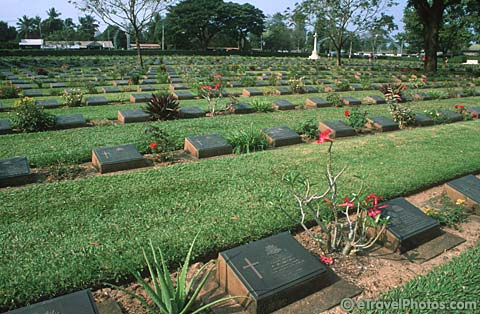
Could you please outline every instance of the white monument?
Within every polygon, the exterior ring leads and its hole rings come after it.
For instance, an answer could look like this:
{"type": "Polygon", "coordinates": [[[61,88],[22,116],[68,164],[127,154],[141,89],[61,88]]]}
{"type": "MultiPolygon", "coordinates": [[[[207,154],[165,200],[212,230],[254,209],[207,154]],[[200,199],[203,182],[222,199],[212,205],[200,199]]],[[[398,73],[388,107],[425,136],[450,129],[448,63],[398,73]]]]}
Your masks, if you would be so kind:
{"type": "Polygon", "coordinates": [[[320,59],[319,58],[319,56],[317,50],[317,38],[318,36],[316,32],[313,37],[314,37],[314,46],[311,56],[309,56],[309,59],[316,60],[320,59]]]}

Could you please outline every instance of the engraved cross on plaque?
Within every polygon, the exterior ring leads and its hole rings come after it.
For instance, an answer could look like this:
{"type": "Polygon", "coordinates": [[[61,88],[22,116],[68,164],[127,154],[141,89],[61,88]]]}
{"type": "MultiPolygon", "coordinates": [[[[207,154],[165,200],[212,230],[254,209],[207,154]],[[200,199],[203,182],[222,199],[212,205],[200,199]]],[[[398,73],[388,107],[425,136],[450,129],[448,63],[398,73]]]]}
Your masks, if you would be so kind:
{"type": "Polygon", "coordinates": [[[261,279],[263,279],[263,277],[258,271],[255,267],[255,266],[259,264],[259,262],[251,263],[249,259],[245,258],[244,259],[247,264],[242,268],[245,269],[251,268],[254,273],[261,279]]]}
{"type": "Polygon", "coordinates": [[[109,158],[111,154],[109,152],[105,151],[104,150],[103,154],[107,160],[108,158],[109,160],[109,158]]]}

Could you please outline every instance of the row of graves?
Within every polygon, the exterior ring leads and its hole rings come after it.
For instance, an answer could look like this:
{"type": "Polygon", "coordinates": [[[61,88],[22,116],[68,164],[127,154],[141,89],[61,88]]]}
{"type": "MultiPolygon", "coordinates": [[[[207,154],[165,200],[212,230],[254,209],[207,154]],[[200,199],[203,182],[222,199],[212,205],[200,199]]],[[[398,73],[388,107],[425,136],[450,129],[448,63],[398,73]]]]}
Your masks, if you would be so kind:
{"type": "MultiPolygon", "coordinates": [[[[215,307],[212,313],[221,314],[237,313],[242,314],[294,313],[299,314],[320,313],[336,306],[345,298],[353,298],[363,291],[352,282],[344,280],[305,248],[289,232],[284,232],[220,252],[216,263],[215,276],[211,277],[201,296],[203,301],[209,302],[230,296],[246,296],[215,307]]],[[[463,238],[442,230],[438,222],[402,197],[398,197],[380,204],[384,209],[383,214],[389,217],[389,223],[385,232],[379,242],[369,253],[380,258],[404,260],[414,263],[423,263],[464,242],[463,238]]],[[[96,305],[89,290],[87,289],[8,312],[12,314],[57,313],[82,314],[121,314],[120,306],[111,300],[96,305]]],[[[468,175],[448,182],[444,186],[447,195],[454,200],[460,198],[465,199],[468,207],[473,214],[480,215],[480,179],[472,175],[468,175]]]]}
{"type": "MultiPolygon", "coordinates": [[[[152,166],[154,164],[139,152],[134,144],[127,144],[118,146],[94,148],[92,152],[92,163],[100,173],[105,173],[152,166]]],[[[210,135],[190,136],[185,138],[184,151],[194,158],[199,159],[230,154],[234,153],[233,148],[224,137],[218,134],[208,134],[210,135]]],[[[26,156],[18,157],[0,160],[0,187],[22,185],[35,182],[35,175],[30,168],[26,156]]],[[[277,127],[267,128],[260,130],[272,148],[303,143],[300,135],[285,125],[277,127]]],[[[321,121],[318,128],[322,133],[327,132],[331,138],[354,136],[361,132],[365,134],[365,130],[357,130],[340,120],[321,121]]],[[[399,130],[399,125],[390,118],[384,116],[368,117],[365,127],[372,132],[386,132],[399,130]]],[[[120,119],[134,121],[145,121],[145,113],[140,110],[124,110],[119,112],[120,119]]],[[[441,111],[448,118],[450,123],[463,121],[463,116],[453,111],[445,109],[441,111]]],[[[422,114],[416,114],[417,126],[429,126],[435,123],[429,116],[422,114]]],[[[469,108],[470,111],[480,113],[480,107],[469,108]]],[[[240,104],[242,110],[249,110],[248,104],[240,104]]],[[[278,105],[287,106],[283,103],[278,105]]]]}

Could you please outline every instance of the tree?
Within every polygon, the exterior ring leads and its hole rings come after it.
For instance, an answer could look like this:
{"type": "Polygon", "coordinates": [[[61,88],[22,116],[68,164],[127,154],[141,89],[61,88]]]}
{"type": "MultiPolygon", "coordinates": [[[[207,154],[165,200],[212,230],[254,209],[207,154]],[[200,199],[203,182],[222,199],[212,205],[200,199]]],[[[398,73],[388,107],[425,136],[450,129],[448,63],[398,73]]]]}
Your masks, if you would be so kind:
{"type": "Polygon", "coordinates": [[[291,15],[290,20],[291,20],[289,25],[294,27],[293,32],[293,39],[295,40],[296,46],[297,51],[299,51],[305,47],[306,41],[306,20],[307,16],[302,12],[300,11],[296,11],[291,15]]]}
{"type": "Polygon", "coordinates": [[[42,30],[45,34],[50,34],[63,29],[63,22],[61,18],[60,20],[61,13],[55,10],[57,9],[53,8],[50,8],[47,12],[47,19],[42,22],[43,25],[42,30]]]}
{"type": "Polygon", "coordinates": [[[341,56],[344,45],[348,36],[348,32],[357,33],[369,30],[372,26],[377,24],[383,18],[385,9],[395,4],[393,0],[306,0],[296,5],[294,11],[298,11],[305,14],[312,20],[316,20],[316,26],[324,30],[336,50],[337,65],[342,65],[341,56]]]}
{"type": "Polygon", "coordinates": [[[33,24],[34,26],[33,20],[25,15],[18,19],[17,23],[17,27],[19,35],[20,36],[26,39],[28,39],[32,33],[33,31],[33,24]]]}
{"type": "Polygon", "coordinates": [[[261,10],[248,3],[242,5],[235,3],[229,2],[224,4],[223,9],[231,15],[224,31],[227,34],[231,33],[237,42],[238,48],[245,50],[244,42],[249,34],[253,34],[258,36],[262,34],[265,27],[264,22],[265,16],[261,10]]]}
{"type": "Polygon", "coordinates": [[[166,4],[172,0],[68,0],[81,10],[89,12],[97,16],[109,25],[115,26],[127,33],[133,35],[136,43],[137,55],[139,65],[143,68],[144,65],[140,47],[140,38],[142,30],[146,27],[154,15],[164,9],[166,4]]]}
{"type": "Polygon", "coordinates": [[[0,21],[0,46],[4,47],[4,48],[15,43],[12,42],[17,38],[17,31],[15,27],[7,25],[9,24],[3,21],[0,21]]]}
{"type": "Polygon", "coordinates": [[[88,40],[94,40],[95,36],[95,33],[98,31],[99,25],[98,23],[93,16],[89,15],[85,15],[84,17],[80,17],[79,20],[78,31],[82,33],[86,36],[88,40]]]}
{"type": "Polygon", "coordinates": [[[293,48],[292,35],[292,31],[288,27],[285,22],[286,20],[285,16],[280,13],[276,13],[271,17],[267,20],[267,24],[265,36],[265,47],[267,50],[278,51],[290,50],[293,48]]]}

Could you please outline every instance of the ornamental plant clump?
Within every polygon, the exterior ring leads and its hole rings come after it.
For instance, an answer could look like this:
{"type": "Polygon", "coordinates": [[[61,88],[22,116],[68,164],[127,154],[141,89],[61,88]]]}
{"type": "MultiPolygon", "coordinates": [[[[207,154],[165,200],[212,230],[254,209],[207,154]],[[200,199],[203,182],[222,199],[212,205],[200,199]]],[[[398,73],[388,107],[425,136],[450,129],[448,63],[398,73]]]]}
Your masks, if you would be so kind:
{"type": "Polygon", "coordinates": [[[274,110],[272,106],[272,103],[265,99],[256,97],[256,98],[253,99],[250,104],[258,112],[271,112],[274,110]]]}
{"type": "Polygon", "coordinates": [[[198,236],[197,234],[191,245],[181,269],[179,269],[175,285],[168,269],[168,264],[161,249],[155,249],[150,240],[150,254],[148,254],[142,249],[145,262],[147,266],[149,278],[151,283],[145,281],[139,271],[132,272],[139,285],[144,289],[148,297],[148,299],[142,295],[133,293],[118,286],[106,284],[121,291],[136,299],[151,313],[174,314],[196,314],[205,313],[205,311],[214,306],[233,299],[244,298],[243,296],[237,296],[222,298],[201,306],[196,306],[197,299],[201,291],[207,282],[213,269],[211,262],[205,264],[197,271],[190,281],[187,280],[187,274],[195,242],[198,236]],[[149,301],[153,301],[153,306],[149,301]]]}
{"type": "Polygon", "coordinates": [[[17,98],[19,95],[19,89],[14,86],[9,82],[6,82],[0,86],[0,99],[17,98]]]}
{"type": "Polygon", "coordinates": [[[305,93],[304,85],[305,87],[304,81],[304,77],[301,77],[297,78],[295,77],[289,80],[290,86],[291,89],[293,93],[301,94],[305,93]]]}
{"type": "MultiPolygon", "coordinates": [[[[200,96],[206,100],[208,104],[211,116],[214,117],[217,112],[217,107],[221,104],[224,97],[221,78],[221,74],[214,74],[213,77],[213,83],[206,85],[201,85],[199,90],[200,96]]],[[[231,105],[225,105],[227,106],[220,111],[226,111],[231,105]]]]}
{"type": "Polygon", "coordinates": [[[328,143],[326,171],[327,182],[328,186],[324,192],[317,192],[315,186],[305,177],[297,173],[290,173],[283,176],[283,181],[287,184],[299,210],[299,218],[292,217],[289,211],[280,206],[277,207],[292,219],[298,222],[310,237],[319,244],[324,253],[340,252],[345,255],[356,254],[373,246],[379,239],[385,231],[389,218],[381,212],[386,206],[380,205],[381,197],[374,193],[364,194],[362,186],[358,192],[345,196],[342,200],[338,195],[338,180],[345,172],[346,166],[337,173],[333,173],[332,162],[332,153],[333,141],[329,136],[331,130],[326,130],[319,135],[318,143],[328,143]],[[321,233],[316,235],[306,226],[312,219],[320,227],[321,233]]]}
{"type": "Polygon", "coordinates": [[[334,93],[335,92],[331,92],[330,94],[329,92],[326,98],[327,102],[331,103],[333,106],[337,107],[341,107],[343,106],[343,102],[339,95],[334,93]]]}
{"type": "Polygon", "coordinates": [[[344,115],[345,116],[347,120],[347,124],[349,125],[356,130],[364,128],[364,127],[367,122],[367,115],[368,115],[367,111],[361,110],[357,107],[353,107],[352,109],[345,110],[344,115]]]}
{"type": "Polygon", "coordinates": [[[306,120],[299,123],[295,128],[295,132],[299,134],[303,135],[308,139],[314,139],[318,138],[319,134],[318,123],[317,119],[313,118],[311,118],[306,120]]]}
{"type": "Polygon", "coordinates": [[[147,104],[143,111],[150,115],[153,120],[161,121],[177,119],[179,115],[180,105],[177,99],[176,99],[171,95],[167,93],[157,95],[153,94],[152,93],[152,97],[147,104]]]}
{"type": "Polygon", "coordinates": [[[55,116],[44,111],[44,109],[39,106],[35,104],[35,100],[33,98],[25,97],[15,103],[15,115],[13,118],[13,126],[23,132],[35,132],[44,131],[54,127],[55,123],[55,116]]]}
{"type": "Polygon", "coordinates": [[[385,84],[379,88],[382,93],[383,93],[387,103],[389,106],[389,110],[391,114],[394,121],[398,123],[400,128],[405,128],[409,126],[414,125],[416,121],[415,114],[411,109],[406,106],[401,104],[403,99],[402,92],[407,89],[406,85],[400,84],[385,84]]]}
{"type": "Polygon", "coordinates": [[[264,150],[267,146],[267,141],[258,129],[254,128],[252,123],[249,129],[245,130],[243,129],[237,130],[228,136],[228,142],[232,145],[234,154],[247,153],[264,150]]]}
{"type": "Polygon", "coordinates": [[[65,89],[62,96],[64,104],[67,106],[71,107],[80,106],[84,95],[83,91],[79,88],[72,88],[68,89],[65,89]]]}
{"type": "Polygon", "coordinates": [[[444,124],[449,122],[449,118],[443,113],[439,111],[434,109],[429,109],[431,110],[424,110],[424,113],[428,116],[433,120],[435,124],[444,124]]]}
{"type": "Polygon", "coordinates": [[[146,141],[148,146],[147,150],[153,155],[154,159],[160,162],[173,161],[173,152],[176,148],[175,142],[173,138],[170,133],[163,128],[155,126],[150,126],[144,131],[147,137],[146,141]]]}

